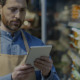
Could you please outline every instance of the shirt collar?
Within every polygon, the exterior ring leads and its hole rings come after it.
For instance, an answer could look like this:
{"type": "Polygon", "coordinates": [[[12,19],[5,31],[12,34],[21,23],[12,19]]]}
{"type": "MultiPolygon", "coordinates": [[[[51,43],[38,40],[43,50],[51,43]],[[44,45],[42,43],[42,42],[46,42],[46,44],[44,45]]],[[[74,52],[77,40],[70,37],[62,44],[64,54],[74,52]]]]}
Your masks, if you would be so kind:
{"type": "Polygon", "coordinates": [[[19,30],[14,33],[14,37],[12,37],[11,33],[3,30],[0,30],[0,32],[1,36],[5,36],[11,38],[15,38],[19,36],[21,32],[21,30],[19,30]]]}

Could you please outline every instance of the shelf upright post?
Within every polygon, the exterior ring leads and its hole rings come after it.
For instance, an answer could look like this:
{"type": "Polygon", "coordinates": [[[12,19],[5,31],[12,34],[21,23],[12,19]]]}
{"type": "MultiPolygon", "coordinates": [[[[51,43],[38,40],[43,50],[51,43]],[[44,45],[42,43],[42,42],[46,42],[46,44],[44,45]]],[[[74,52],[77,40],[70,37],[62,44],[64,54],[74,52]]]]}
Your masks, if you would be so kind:
{"type": "Polygon", "coordinates": [[[46,0],[41,0],[41,15],[42,13],[41,20],[41,37],[43,42],[46,43],[47,34],[46,33],[46,0]]]}

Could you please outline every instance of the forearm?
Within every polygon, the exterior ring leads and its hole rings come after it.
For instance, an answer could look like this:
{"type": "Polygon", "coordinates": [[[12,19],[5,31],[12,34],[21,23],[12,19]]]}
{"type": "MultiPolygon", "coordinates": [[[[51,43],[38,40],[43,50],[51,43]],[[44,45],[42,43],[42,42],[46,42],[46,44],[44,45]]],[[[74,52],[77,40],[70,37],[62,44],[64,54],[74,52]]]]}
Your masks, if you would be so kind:
{"type": "Polygon", "coordinates": [[[41,80],[60,80],[56,72],[51,72],[49,76],[45,78],[43,75],[41,80]]]}
{"type": "Polygon", "coordinates": [[[0,80],[12,80],[11,75],[12,74],[7,74],[9,75],[6,75],[2,77],[0,77],[0,80]]]}

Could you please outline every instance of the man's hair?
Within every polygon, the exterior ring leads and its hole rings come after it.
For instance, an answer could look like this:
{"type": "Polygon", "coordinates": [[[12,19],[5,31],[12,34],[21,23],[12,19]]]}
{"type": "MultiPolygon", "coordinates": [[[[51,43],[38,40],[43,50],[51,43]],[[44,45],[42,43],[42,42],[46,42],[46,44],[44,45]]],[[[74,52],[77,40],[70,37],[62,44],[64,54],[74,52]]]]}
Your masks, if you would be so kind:
{"type": "MultiPolygon", "coordinates": [[[[0,5],[2,5],[2,7],[5,5],[7,0],[0,0],[0,5]]],[[[27,5],[28,3],[28,1],[30,0],[26,0],[27,5]]]]}

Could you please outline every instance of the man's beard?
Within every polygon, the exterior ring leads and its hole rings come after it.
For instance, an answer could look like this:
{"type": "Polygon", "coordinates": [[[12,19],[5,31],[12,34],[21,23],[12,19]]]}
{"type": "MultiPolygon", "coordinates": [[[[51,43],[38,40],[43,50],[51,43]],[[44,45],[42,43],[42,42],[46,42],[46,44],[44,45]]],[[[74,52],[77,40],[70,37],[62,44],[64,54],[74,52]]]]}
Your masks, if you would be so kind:
{"type": "Polygon", "coordinates": [[[2,20],[2,22],[7,29],[14,32],[18,30],[22,25],[24,21],[22,21],[19,19],[9,20],[11,21],[6,20],[5,16],[2,14],[1,18],[2,20]],[[13,22],[17,22],[19,24],[13,24],[13,22]]]}
{"type": "MultiPolygon", "coordinates": [[[[22,23],[21,20],[15,20],[15,21],[11,21],[8,23],[8,25],[5,26],[7,29],[9,29],[10,31],[16,31],[21,28],[20,27],[22,26],[22,23]],[[16,25],[15,23],[17,23],[16,25]]],[[[6,24],[7,24],[7,23],[6,24]]]]}

